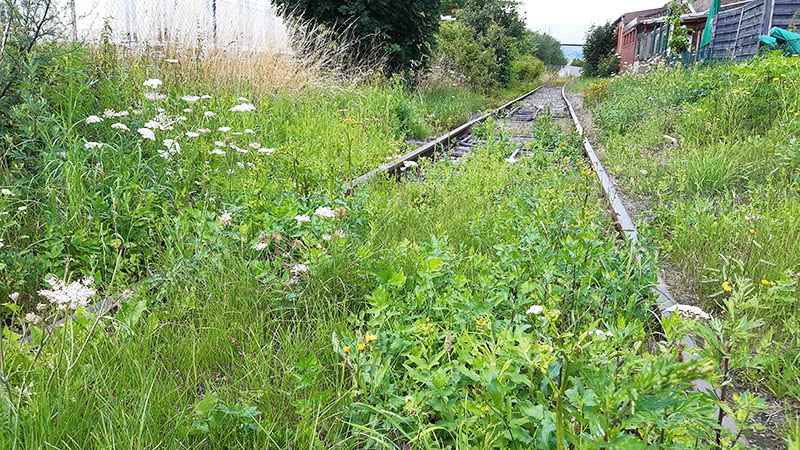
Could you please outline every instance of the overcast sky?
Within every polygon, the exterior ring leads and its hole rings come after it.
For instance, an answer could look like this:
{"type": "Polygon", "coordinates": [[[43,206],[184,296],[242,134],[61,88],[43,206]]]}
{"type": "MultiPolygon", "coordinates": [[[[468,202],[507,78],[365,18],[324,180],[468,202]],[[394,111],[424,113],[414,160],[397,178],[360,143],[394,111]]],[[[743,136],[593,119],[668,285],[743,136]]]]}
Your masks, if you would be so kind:
{"type": "Polygon", "coordinates": [[[601,24],[607,21],[614,20],[626,12],[648,9],[663,6],[669,0],[521,0],[520,10],[526,17],[529,28],[539,31],[545,31],[546,26],[550,26],[549,32],[564,43],[582,43],[585,32],[588,27],[595,24],[601,24]]]}

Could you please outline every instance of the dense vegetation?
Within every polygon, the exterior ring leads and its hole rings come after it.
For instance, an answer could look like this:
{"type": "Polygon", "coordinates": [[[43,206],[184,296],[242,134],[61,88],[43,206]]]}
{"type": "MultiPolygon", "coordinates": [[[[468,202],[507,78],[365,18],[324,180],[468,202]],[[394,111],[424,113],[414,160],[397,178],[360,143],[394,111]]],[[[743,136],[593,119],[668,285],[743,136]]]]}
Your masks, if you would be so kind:
{"type": "Polygon", "coordinates": [[[800,268],[800,196],[800,160],[797,137],[800,132],[800,59],[771,55],[746,63],[684,68],[659,68],[646,75],[625,74],[612,82],[604,81],[589,87],[587,100],[595,105],[595,119],[601,130],[609,162],[628,192],[644,205],[641,218],[647,229],[656,233],[669,261],[685,273],[691,292],[695,292],[701,306],[715,312],[733,298],[738,303],[739,315],[764,323],[756,336],[736,352],[735,365],[746,381],[778,397],[800,398],[800,339],[799,278],[800,268]]]}
{"type": "Polygon", "coordinates": [[[617,30],[615,24],[610,22],[603,25],[592,26],[587,33],[585,43],[583,48],[584,52],[584,75],[591,77],[602,77],[609,76],[615,73],[619,70],[619,55],[616,54],[617,40],[617,30]]]}

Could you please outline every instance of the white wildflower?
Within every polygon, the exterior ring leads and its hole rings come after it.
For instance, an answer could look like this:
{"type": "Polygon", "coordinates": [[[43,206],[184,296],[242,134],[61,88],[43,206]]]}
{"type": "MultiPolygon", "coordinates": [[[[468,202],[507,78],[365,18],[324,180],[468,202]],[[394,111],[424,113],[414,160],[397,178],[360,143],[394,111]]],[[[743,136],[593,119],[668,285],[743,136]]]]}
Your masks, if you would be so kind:
{"type": "Polygon", "coordinates": [[[212,97],[211,95],[205,94],[200,96],[201,99],[211,99],[212,97]]]}
{"type": "Polygon", "coordinates": [[[229,169],[225,172],[230,175],[231,175],[235,173],[236,172],[232,169],[229,169]]]}
{"type": "Polygon", "coordinates": [[[223,126],[218,128],[218,131],[223,132],[227,132],[231,131],[232,128],[231,127],[223,126]]]}
{"type": "Polygon", "coordinates": [[[154,141],[156,140],[155,135],[153,131],[151,129],[147,128],[139,128],[137,131],[139,132],[143,139],[148,139],[154,141]]]}
{"type": "Polygon", "coordinates": [[[337,230],[334,232],[334,236],[337,238],[345,238],[346,236],[345,232],[342,230],[337,230]]]}
{"type": "Polygon", "coordinates": [[[20,212],[23,212],[27,210],[27,206],[23,205],[24,206],[20,206],[16,209],[20,212]]]}
{"type": "Polygon", "coordinates": [[[404,161],[403,165],[405,168],[414,167],[418,167],[418,163],[414,161],[404,161]]]}
{"type": "Polygon", "coordinates": [[[237,105],[229,109],[229,111],[234,112],[251,112],[256,110],[255,106],[249,103],[243,103],[238,105],[237,105]]]}
{"type": "Polygon", "coordinates": [[[111,128],[116,129],[118,129],[126,131],[130,131],[130,130],[125,124],[118,122],[111,125],[111,128]]]}
{"type": "Polygon", "coordinates": [[[43,311],[47,308],[47,304],[43,303],[38,303],[36,306],[37,311],[43,311]]]}
{"type": "Polygon", "coordinates": [[[219,216],[220,222],[221,222],[225,225],[231,225],[232,221],[232,214],[229,212],[224,212],[219,216]]]}
{"type": "Polygon", "coordinates": [[[332,235],[325,233],[320,237],[325,241],[329,241],[333,239],[332,235]]]}
{"type": "Polygon", "coordinates": [[[0,191],[3,195],[9,196],[13,196],[15,195],[10,189],[4,188],[0,191]]]}
{"type": "Polygon", "coordinates": [[[249,100],[247,98],[243,97],[239,97],[238,96],[237,101],[242,102],[248,102],[249,100]]]}
{"type": "Polygon", "coordinates": [[[710,320],[711,316],[700,308],[695,306],[682,304],[676,304],[666,309],[667,312],[672,313],[678,313],[682,318],[687,319],[699,319],[710,320]]]}
{"type": "Polygon", "coordinates": [[[157,107],[156,110],[156,111],[160,113],[164,113],[166,111],[165,109],[161,107],[157,107]]]}
{"type": "Polygon", "coordinates": [[[207,128],[200,128],[199,130],[198,128],[198,133],[203,134],[209,133],[211,130],[207,128]]]}
{"type": "Polygon", "coordinates": [[[257,150],[259,153],[263,153],[270,154],[276,151],[276,149],[274,148],[260,148],[257,150]]]}
{"type": "Polygon", "coordinates": [[[102,122],[104,119],[96,115],[89,115],[85,120],[87,124],[90,124],[102,122]]]}
{"type": "Polygon", "coordinates": [[[267,243],[262,242],[258,242],[251,247],[253,250],[260,251],[265,249],[268,248],[269,244],[267,243]]]}
{"type": "Polygon", "coordinates": [[[298,224],[307,223],[309,223],[311,220],[309,216],[307,215],[296,215],[295,217],[294,215],[294,220],[296,220],[298,224]]]}
{"type": "Polygon", "coordinates": [[[103,113],[103,116],[106,118],[112,118],[116,116],[116,112],[112,109],[105,109],[103,113]]]}
{"type": "Polygon", "coordinates": [[[185,113],[191,113],[193,111],[192,108],[184,108],[182,111],[185,113]]]}
{"type": "Polygon", "coordinates": [[[183,115],[176,117],[176,121],[185,121],[189,119],[185,116],[181,116],[183,115]]]}
{"type": "Polygon", "coordinates": [[[232,132],[231,134],[234,136],[240,136],[244,134],[241,132],[232,132]]]}
{"type": "Polygon", "coordinates": [[[51,303],[55,304],[58,310],[75,310],[79,306],[87,307],[90,299],[95,296],[96,290],[91,287],[94,281],[92,277],[87,277],[80,281],[73,282],[68,285],[62,280],[52,277],[45,281],[51,286],[51,289],[38,291],[38,294],[47,299],[51,303]]]}
{"type": "Polygon", "coordinates": [[[165,59],[165,62],[173,64],[175,64],[179,62],[177,59],[165,59]]]}
{"type": "Polygon", "coordinates": [[[121,111],[117,112],[113,115],[116,117],[124,117],[129,115],[129,112],[126,110],[121,111]]]}
{"type": "Polygon", "coordinates": [[[315,210],[314,215],[320,218],[327,219],[334,219],[336,216],[334,211],[332,208],[324,206],[320,206],[322,207],[319,207],[315,210]]]}
{"type": "Polygon", "coordinates": [[[538,315],[542,313],[543,311],[543,306],[539,305],[532,305],[526,312],[527,315],[534,314],[534,315],[538,315]]]}
{"type": "Polygon", "coordinates": [[[158,89],[163,83],[160,79],[152,78],[154,79],[149,79],[144,82],[143,85],[152,89],[158,89]]]}
{"type": "Polygon", "coordinates": [[[299,276],[300,274],[308,272],[310,270],[308,265],[302,264],[295,264],[290,270],[291,273],[295,276],[299,276]]]}
{"type": "Polygon", "coordinates": [[[226,151],[223,150],[218,148],[216,148],[210,152],[212,153],[212,154],[224,156],[226,155],[226,151]]]}
{"type": "Polygon", "coordinates": [[[262,145],[258,142],[253,142],[249,144],[250,147],[254,149],[259,149],[261,146],[262,145]]]}
{"type": "Polygon", "coordinates": [[[181,97],[181,99],[189,103],[192,103],[197,101],[201,99],[200,98],[199,96],[187,95],[185,95],[181,97]]]}
{"type": "Polygon", "coordinates": [[[160,129],[163,127],[162,126],[159,122],[154,120],[151,120],[147,122],[143,125],[147,128],[154,129],[160,129]]]}
{"type": "Polygon", "coordinates": [[[14,292],[10,294],[9,293],[9,298],[12,302],[16,302],[19,298],[20,296],[19,292],[14,292]]]}
{"type": "Polygon", "coordinates": [[[247,128],[249,129],[245,129],[244,132],[246,134],[255,134],[255,131],[251,129],[247,128]]]}
{"type": "Polygon", "coordinates": [[[24,322],[33,325],[37,325],[43,322],[42,318],[36,314],[31,312],[27,312],[24,318],[24,322]]]}
{"type": "Polygon", "coordinates": [[[244,169],[245,166],[244,163],[237,161],[236,164],[240,169],[244,169]]]}
{"type": "Polygon", "coordinates": [[[84,144],[84,147],[87,149],[101,148],[105,145],[103,143],[97,142],[93,142],[89,141],[84,144]]]}
{"type": "Polygon", "coordinates": [[[151,92],[149,92],[144,94],[145,98],[150,101],[159,101],[164,99],[167,97],[163,94],[151,92]]]}
{"type": "Polygon", "coordinates": [[[215,115],[215,113],[211,111],[205,111],[204,114],[205,117],[214,117],[215,115]]]}
{"type": "Polygon", "coordinates": [[[224,147],[227,145],[224,142],[220,141],[214,141],[214,145],[220,147],[224,147]]]}
{"type": "Polygon", "coordinates": [[[245,154],[249,152],[248,150],[240,148],[234,144],[230,144],[230,148],[235,149],[238,153],[242,153],[245,154]]]}
{"type": "Polygon", "coordinates": [[[595,329],[588,332],[588,335],[593,336],[600,337],[598,338],[614,337],[614,334],[608,331],[604,331],[597,329],[595,329]]]}
{"type": "Polygon", "coordinates": [[[188,131],[184,134],[189,138],[195,138],[200,136],[200,134],[196,132],[188,131]]]}

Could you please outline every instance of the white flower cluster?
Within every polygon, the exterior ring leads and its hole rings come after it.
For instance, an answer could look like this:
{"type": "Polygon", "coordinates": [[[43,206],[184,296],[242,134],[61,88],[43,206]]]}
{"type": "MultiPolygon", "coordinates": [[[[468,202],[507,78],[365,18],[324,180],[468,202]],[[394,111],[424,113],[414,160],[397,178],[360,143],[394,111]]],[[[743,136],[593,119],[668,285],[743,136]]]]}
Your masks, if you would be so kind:
{"type": "Polygon", "coordinates": [[[666,309],[667,312],[672,313],[677,313],[681,317],[685,319],[699,319],[710,320],[711,316],[700,308],[695,306],[682,304],[676,304],[666,309]]]}
{"type": "Polygon", "coordinates": [[[331,208],[326,206],[322,206],[315,209],[314,215],[320,218],[325,219],[335,219],[336,217],[335,211],[331,208]]]}
{"type": "Polygon", "coordinates": [[[614,337],[613,333],[609,331],[604,331],[597,329],[595,329],[588,332],[589,335],[599,337],[599,338],[614,337]]]}
{"type": "Polygon", "coordinates": [[[538,315],[542,313],[543,311],[543,306],[539,305],[532,305],[526,312],[527,315],[538,315]]]}
{"type": "Polygon", "coordinates": [[[236,105],[229,109],[229,111],[234,112],[251,112],[256,110],[255,106],[249,103],[241,103],[243,104],[236,105]]]}
{"type": "Polygon", "coordinates": [[[51,289],[38,291],[38,294],[45,298],[51,303],[56,305],[57,309],[62,311],[71,310],[75,310],[79,306],[87,307],[90,299],[95,296],[96,292],[91,286],[94,282],[93,277],[87,277],[80,281],[73,282],[68,285],[62,280],[52,277],[45,281],[51,286],[51,289]]]}
{"type": "Polygon", "coordinates": [[[159,149],[157,150],[160,156],[165,159],[171,161],[173,155],[180,153],[181,149],[179,143],[172,139],[164,139],[162,142],[166,148],[165,150],[159,149]]]}

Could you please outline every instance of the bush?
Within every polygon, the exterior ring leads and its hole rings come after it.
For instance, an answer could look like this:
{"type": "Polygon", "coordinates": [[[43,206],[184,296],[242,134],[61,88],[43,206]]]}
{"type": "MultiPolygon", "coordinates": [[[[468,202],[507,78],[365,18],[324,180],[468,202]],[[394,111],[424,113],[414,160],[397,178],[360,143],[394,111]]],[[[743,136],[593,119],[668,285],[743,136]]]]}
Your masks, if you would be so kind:
{"type": "Polygon", "coordinates": [[[570,66],[579,67],[584,67],[585,63],[584,59],[580,58],[576,59],[574,59],[570,64],[570,66]]]}
{"type": "Polygon", "coordinates": [[[480,44],[477,39],[475,30],[459,22],[447,22],[442,24],[437,39],[437,45],[438,51],[443,58],[453,65],[455,71],[464,76],[471,86],[481,89],[493,88],[497,84],[494,75],[497,65],[493,51],[480,44]]]}
{"type": "Polygon", "coordinates": [[[417,67],[427,58],[438,27],[441,2],[437,0],[415,0],[404,2],[395,2],[388,0],[375,1],[361,0],[346,3],[328,0],[278,0],[277,3],[298,14],[304,19],[314,20],[338,30],[349,27],[364,44],[358,50],[362,52],[371,50],[372,38],[376,38],[382,50],[389,54],[389,67],[393,70],[404,70],[417,67]]]}
{"type": "Polygon", "coordinates": [[[561,48],[561,43],[555,38],[547,34],[542,34],[534,32],[529,32],[525,38],[532,49],[531,54],[543,62],[546,66],[555,67],[566,66],[567,60],[561,48]]]}
{"type": "Polygon", "coordinates": [[[595,76],[606,77],[618,73],[620,64],[620,59],[618,54],[612,54],[602,59],[599,63],[595,72],[595,76]]]}
{"type": "Polygon", "coordinates": [[[613,63],[608,59],[615,51],[617,43],[616,29],[613,23],[606,23],[605,25],[597,26],[593,26],[587,33],[586,42],[584,46],[584,60],[585,58],[584,74],[591,77],[611,75],[609,72],[603,72],[601,68],[607,70],[613,67],[613,63]]]}
{"type": "Polygon", "coordinates": [[[525,55],[517,58],[513,63],[513,73],[516,80],[524,82],[532,82],[536,81],[545,69],[543,62],[531,55],[525,55]]]}

